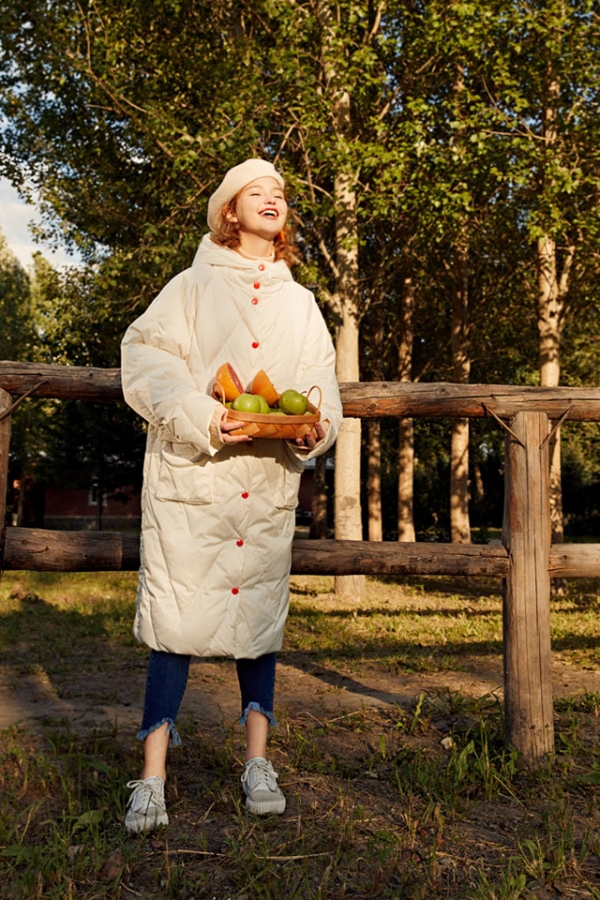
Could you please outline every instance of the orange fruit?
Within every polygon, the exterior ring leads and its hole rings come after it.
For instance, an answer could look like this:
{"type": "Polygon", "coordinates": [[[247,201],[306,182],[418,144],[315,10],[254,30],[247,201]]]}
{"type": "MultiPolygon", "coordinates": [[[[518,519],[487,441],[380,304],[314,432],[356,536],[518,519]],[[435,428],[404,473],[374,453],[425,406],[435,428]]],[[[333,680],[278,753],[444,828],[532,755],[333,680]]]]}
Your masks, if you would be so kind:
{"type": "Polygon", "coordinates": [[[251,393],[262,395],[266,400],[269,406],[275,406],[279,398],[279,394],[264,370],[259,370],[254,377],[250,389],[251,393]]]}
{"type": "Polygon", "coordinates": [[[239,378],[232,366],[228,363],[223,363],[218,369],[215,378],[215,384],[213,388],[213,394],[222,400],[229,401],[235,400],[244,390],[239,378]],[[224,398],[220,396],[221,393],[216,383],[221,386],[224,398]]]}

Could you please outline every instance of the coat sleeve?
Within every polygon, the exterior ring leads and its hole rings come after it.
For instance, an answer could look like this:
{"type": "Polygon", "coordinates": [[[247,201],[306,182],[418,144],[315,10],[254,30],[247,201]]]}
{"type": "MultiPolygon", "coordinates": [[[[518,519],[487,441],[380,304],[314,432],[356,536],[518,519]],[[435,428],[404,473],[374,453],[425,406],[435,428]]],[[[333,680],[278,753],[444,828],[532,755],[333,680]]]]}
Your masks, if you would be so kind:
{"type": "MultiPolygon", "coordinates": [[[[322,398],[320,409],[322,419],[327,420],[330,426],[324,440],[320,441],[312,451],[308,452],[292,444],[288,445],[298,456],[304,460],[319,456],[332,446],[337,437],[343,418],[342,408],[335,366],[335,352],[332,340],[325,322],[314,298],[311,294],[308,310],[308,317],[302,356],[298,370],[296,389],[302,392],[308,392],[314,386],[321,388],[322,398]]],[[[318,396],[313,393],[310,398],[313,403],[318,400],[318,396]]]]}
{"type": "Polygon", "coordinates": [[[121,346],[123,394],[126,402],[154,427],[164,441],[190,444],[207,454],[214,455],[220,447],[211,440],[211,425],[221,405],[196,385],[187,363],[189,355],[193,329],[194,292],[198,285],[184,272],[168,283],[146,311],[130,325],[125,334],[121,346]]]}

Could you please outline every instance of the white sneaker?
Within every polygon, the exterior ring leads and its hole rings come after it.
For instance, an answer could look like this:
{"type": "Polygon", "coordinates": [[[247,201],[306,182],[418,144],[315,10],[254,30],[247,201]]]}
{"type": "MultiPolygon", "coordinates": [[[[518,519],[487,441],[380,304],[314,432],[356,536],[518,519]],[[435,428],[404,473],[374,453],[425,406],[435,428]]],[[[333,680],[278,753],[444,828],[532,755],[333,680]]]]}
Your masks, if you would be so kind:
{"type": "Polygon", "coordinates": [[[125,826],[128,833],[137,833],[149,831],[161,825],[167,825],[169,820],[165,805],[164,794],[165,782],[158,776],[152,776],[142,780],[136,780],[128,782],[127,787],[133,789],[127,805],[125,820],[125,826]]]}
{"type": "Polygon", "coordinates": [[[241,778],[244,792],[246,796],[246,808],[252,813],[260,815],[275,813],[280,814],[284,812],[286,804],[285,798],[277,784],[277,774],[274,770],[271,763],[261,757],[255,757],[247,762],[245,770],[241,778]]]}

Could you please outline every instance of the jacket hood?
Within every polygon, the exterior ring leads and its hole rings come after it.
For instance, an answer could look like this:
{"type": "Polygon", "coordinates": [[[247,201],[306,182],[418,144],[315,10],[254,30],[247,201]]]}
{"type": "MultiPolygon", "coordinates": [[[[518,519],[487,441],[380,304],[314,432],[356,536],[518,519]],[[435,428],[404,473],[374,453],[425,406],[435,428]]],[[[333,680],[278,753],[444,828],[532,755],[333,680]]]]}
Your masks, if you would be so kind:
{"type": "MultiPolygon", "coordinates": [[[[202,239],[195,256],[192,266],[205,265],[239,270],[241,274],[245,272],[255,277],[257,264],[263,260],[251,260],[228,248],[219,245],[212,241],[210,233],[206,233],[202,239]]],[[[288,265],[282,260],[274,262],[264,262],[265,268],[270,280],[293,281],[293,277],[288,265]]]]}

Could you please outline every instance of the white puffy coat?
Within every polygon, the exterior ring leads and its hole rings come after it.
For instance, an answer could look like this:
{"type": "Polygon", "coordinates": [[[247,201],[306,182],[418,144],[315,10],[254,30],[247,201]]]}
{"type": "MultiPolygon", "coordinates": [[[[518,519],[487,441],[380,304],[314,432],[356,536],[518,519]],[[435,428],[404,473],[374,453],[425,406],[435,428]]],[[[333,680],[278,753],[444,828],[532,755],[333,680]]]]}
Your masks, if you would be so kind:
{"type": "Polygon", "coordinates": [[[312,293],[294,282],[286,263],[252,261],[213,243],[206,234],[191,267],[174,278],[127,331],[122,342],[122,375],[125,400],[149,422],[142,497],[141,565],[134,630],[137,639],[155,649],[195,655],[252,658],[280,649],[288,607],[291,550],[302,461],[325,451],[334,441],[342,420],[332,341],[312,293]],[[265,370],[279,391],[292,387],[304,392],[316,384],[322,389],[322,416],[331,423],[326,437],[311,453],[279,440],[255,439],[250,443],[223,445],[216,425],[223,409],[210,395],[214,375],[221,363],[230,361],[246,387],[260,368],[265,370]]]}

